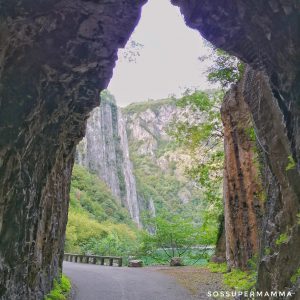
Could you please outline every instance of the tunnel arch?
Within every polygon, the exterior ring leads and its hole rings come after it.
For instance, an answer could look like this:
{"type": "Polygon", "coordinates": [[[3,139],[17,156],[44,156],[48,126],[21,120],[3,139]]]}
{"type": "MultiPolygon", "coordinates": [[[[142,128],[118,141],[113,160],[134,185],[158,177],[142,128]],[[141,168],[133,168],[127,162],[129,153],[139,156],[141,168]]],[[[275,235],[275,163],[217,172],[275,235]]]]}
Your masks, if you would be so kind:
{"type": "MultiPolygon", "coordinates": [[[[4,299],[41,299],[50,288],[52,280],[58,273],[61,266],[68,202],[68,196],[75,146],[83,136],[88,113],[98,104],[98,92],[106,87],[112,75],[118,48],[124,46],[139,19],[141,7],[147,0],[111,0],[103,2],[95,0],[48,0],[44,2],[28,0],[5,2],[0,3],[0,256],[0,296],[4,299]]],[[[244,92],[252,113],[260,140],[267,145],[272,156],[265,155],[272,185],[277,192],[271,195],[265,215],[265,225],[269,230],[275,222],[278,231],[290,230],[290,243],[279,248],[276,257],[262,258],[259,271],[260,289],[285,288],[292,273],[299,267],[300,259],[297,255],[300,244],[299,226],[296,214],[299,210],[299,155],[300,150],[299,127],[300,63],[300,5],[297,0],[285,1],[254,1],[228,0],[221,3],[217,0],[171,0],[173,4],[179,6],[188,26],[198,30],[207,39],[217,46],[230,52],[249,64],[244,92]],[[297,167],[290,172],[285,171],[289,155],[295,162],[297,167]],[[271,130],[266,123],[267,119],[277,125],[271,130]],[[258,115],[258,103],[263,103],[264,110],[258,115]],[[263,91],[257,88],[262,85],[263,91]]],[[[272,238],[272,234],[264,236],[264,243],[272,238]]]]}

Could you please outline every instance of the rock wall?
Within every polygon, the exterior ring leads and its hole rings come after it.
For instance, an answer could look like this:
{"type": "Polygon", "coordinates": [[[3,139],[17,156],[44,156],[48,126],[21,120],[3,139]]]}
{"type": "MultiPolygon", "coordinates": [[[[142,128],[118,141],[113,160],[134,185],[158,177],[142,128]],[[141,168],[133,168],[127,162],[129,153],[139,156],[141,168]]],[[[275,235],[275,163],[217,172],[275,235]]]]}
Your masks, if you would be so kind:
{"type": "Polygon", "coordinates": [[[140,215],[135,178],[133,174],[132,164],[129,157],[129,152],[126,128],[126,123],[121,111],[113,101],[105,98],[109,96],[103,96],[100,107],[95,108],[88,119],[86,133],[84,138],[77,147],[76,156],[76,162],[81,165],[94,172],[108,185],[112,192],[128,210],[132,219],[138,224],[140,224],[140,215]]]}
{"type": "Polygon", "coordinates": [[[68,203],[69,186],[75,146],[84,135],[87,113],[99,103],[99,91],[107,86],[117,57],[117,49],[124,45],[139,19],[141,5],[146,1],[142,0],[127,1],[115,0],[106,1],[56,0],[38,1],[0,1],[0,240],[0,299],[42,299],[52,286],[52,280],[58,274],[61,263],[68,203]]]}
{"type": "Polygon", "coordinates": [[[267,244],[274,247],[275,251],[268,255],[261,254],[261,259],[259,267],[258,288],[267,290],[271,288],[279,290],[288,287],[298,291],[294,298],[299,300],[299,280],[293,283],[291,279],[299,270],[300,265],[299,246],[299,206],[300,198],[299,189],[300,161],[300,125],[299,121],[300,113],[300,87],[299,83],[300,75],[300,4],[298,0],[284,1],[279,0],[261,1],[252,1],[229,0],[221,4],[216,0],[204,0],[200,1],[192,0],[172,0],[173,3],[180,6],[188,26],[196,29],[215,45],[237,56],[260,73],[248,71],[244,86],[245,100],[249,105],[256,129],[258,139],[265,150],[265,181],[269,181],[268,198],[263,224],[262,251],[268,254],[270,249],[264,249],[267,244]],[[286,170],[290,162],[293,168],[286,170]]]}
{"type": "Polygon", "coordinates": [[[259,165],[259,158],[256,147],[256,139],[249,108],[244,99],[243,92],[243,80],[231,87],[224,98],[221,110],[221,114],[224,127],[224,151],[225,155],[223,188],[224,202],[224,213],[226,244],[226,256],[229,267],[233,267],[246,269],[250,259],[259,253],[259,242],[261,234],[261,224],[265,195],[260,174],[259,165]]]}
{"type": "MultiPolygon", "coordinates": [[[[300,257],[299,253],[300,245],[300,207],[299,166],[293,152],[293,140],[298,138],[292,130],[293,127],[288,127],[287,120],[289,114],[295,115],[296,111],[285,111],[285,103],[279,104],[276,95],[276,91],[272,90],[268,77],[262,72],[258,72],[248,68],[245,75],[244,94],[246,100],[253,114],[260,145],[264,159],[264,168],[262,173],[267,193],[267,199],[265,216],[263,222],[261,244],[258,284],[258,288],[264,290],[272,290],[288,288],[296,293],[294,299],[300,299],[299,289],[300,283],[299,277],[292,278],[300,269],[300,257]]],[[[297,130],[297,124],[294,122],[294,129],[297,130]]]]}

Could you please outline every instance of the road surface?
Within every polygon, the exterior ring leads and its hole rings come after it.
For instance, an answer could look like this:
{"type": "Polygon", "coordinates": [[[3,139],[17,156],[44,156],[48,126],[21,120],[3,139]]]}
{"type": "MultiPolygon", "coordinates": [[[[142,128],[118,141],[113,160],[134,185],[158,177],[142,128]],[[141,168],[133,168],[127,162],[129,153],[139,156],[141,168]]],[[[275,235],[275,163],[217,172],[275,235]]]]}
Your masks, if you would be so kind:
{"type": "Polygon", "coordinates": [[[191,300],[193,299],[183,287],[179,286],[173,278],[149,268],[110,267],[106,266],[64,262],[63,267],[63,271],[71,280],[75,291],[74,300],[191,300]]]}

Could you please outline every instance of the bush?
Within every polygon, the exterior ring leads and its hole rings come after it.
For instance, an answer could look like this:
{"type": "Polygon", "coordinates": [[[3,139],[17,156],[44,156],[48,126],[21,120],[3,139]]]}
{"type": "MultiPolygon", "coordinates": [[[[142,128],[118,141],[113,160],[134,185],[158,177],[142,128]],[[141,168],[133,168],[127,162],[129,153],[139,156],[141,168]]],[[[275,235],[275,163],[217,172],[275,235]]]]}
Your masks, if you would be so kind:
{"type": "Polygon", "coordinates": [[[45,296],[44,300],[66,300],[71,290],[71,283],[67,276],[66,276],[63,274],[58,280],[54,280],[54,286],[52,290],[49,294],[45,296]]]}

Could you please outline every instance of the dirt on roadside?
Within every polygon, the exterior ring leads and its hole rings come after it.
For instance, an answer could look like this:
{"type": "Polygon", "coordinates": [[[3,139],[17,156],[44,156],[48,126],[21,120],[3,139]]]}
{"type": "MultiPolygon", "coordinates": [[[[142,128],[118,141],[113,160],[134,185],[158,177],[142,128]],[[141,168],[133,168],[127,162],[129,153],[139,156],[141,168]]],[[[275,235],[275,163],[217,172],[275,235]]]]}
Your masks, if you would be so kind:
{"type": "MultiPolygon", "coordinates": [[[[180,267],[169,267],[155,267],[155,271],[161,272],[167,275],[174,277],[178,283],[189,291],[192,296],[196,299],[217,299],[209,296],[209,292],[220,291],[225,291],[229,289],[224,287],[222,280],[222,274],[218,273],[211,273],[207,268],[203,267],[192,266],[180,267]]],[[[230,299],[229,297],[225,299],[230,299]]]]}

